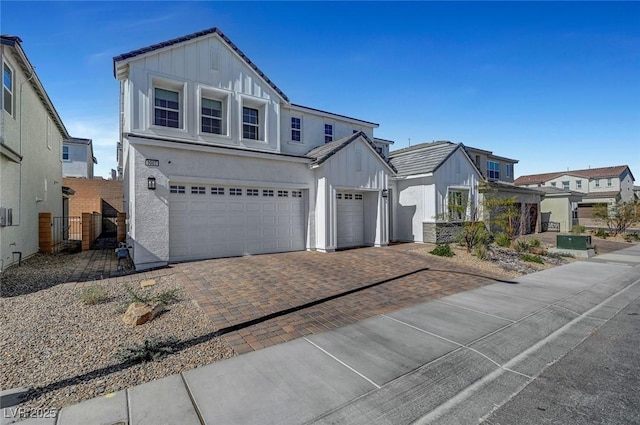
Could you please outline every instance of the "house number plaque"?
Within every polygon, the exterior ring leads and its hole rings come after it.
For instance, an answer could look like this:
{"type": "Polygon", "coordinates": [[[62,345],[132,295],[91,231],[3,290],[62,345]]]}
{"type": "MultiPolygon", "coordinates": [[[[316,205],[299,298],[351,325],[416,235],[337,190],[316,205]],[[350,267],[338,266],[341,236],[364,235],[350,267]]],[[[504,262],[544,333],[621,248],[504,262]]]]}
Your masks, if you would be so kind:
{"type": "Polygon", "coordinates": [[[159,160],[155,159],[147,159],[146,158],[145,163],[146,166],[157,167],[159,166],[159,160]]]}

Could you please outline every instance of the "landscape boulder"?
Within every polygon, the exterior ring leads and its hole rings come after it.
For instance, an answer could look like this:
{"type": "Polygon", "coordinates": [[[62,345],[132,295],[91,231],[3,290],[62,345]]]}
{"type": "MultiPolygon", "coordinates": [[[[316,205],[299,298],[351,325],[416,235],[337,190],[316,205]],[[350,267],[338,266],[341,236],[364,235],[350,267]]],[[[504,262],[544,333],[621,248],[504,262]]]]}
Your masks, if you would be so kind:
{"type": "Polygon", "coordinates": [[[128,325],[134,326],[143,324],[151,320],[164,310],[164,306],[160,303],[153,306],[138,302],[133,302],[128,308],[123,317],[123,322],[128,325]]]}

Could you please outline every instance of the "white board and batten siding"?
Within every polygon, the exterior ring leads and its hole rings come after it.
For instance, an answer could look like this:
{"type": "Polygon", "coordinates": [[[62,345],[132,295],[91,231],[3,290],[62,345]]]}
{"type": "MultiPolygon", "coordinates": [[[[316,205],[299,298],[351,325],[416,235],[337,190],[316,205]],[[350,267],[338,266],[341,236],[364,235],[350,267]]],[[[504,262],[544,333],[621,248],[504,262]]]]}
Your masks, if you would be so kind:
{"type": "Polygon", "coordinates": [[[434,174],[435,190],[435,199],[432,198],[435,206],[435,210],[431,216],[425,217],[425,221],[430,222],[434,222],[447,212],[448,208],[448,192],[455,189],[468,191],[468,204],[477,205],[478,195],[478,184],[480,177],[476,169],[466,156],[459,148],[449,159],[436,170],[434,174]]]}
{"type": "Polygon", "coordinates": [[[279,119],[281,98],[270,85],[266,82],[215,35],[192,42],[177,45],[135,58],[129,61],[129,76],[125,83],[130,86],[125,91],[129,94],[125,101],[132,104],[124,109],[131,111],[132,119],[126,131],[194,140],[200,142],[246,147],[263,150],[279,150],[279,119]],[[153,126],[153,84],[160,85],[167,84],[169,89],[181,91],[182,129],[178,130],[153,126]],[[223,106],[226,130],[226,135],[216,135],[199,132],[199,98],[206,95],[208,90],[227,100],[223,106]],[[242,139],[242,106],[254,101],[264,104],[263,128],[264,132],[260,141],[242,139]]]}

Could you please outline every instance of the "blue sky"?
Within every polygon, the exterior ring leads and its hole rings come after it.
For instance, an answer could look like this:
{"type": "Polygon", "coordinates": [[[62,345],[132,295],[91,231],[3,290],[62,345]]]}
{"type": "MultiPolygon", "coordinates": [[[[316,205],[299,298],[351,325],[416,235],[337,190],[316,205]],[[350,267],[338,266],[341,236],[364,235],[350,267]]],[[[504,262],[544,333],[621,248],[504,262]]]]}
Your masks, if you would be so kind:
{"type": "Polygon", "coordinates": [[[640,182],[640,2],[543,2],[539,3],[471,2],[306,2],[13,2],[4,0],[0,5],[0,33],[20,36],[26,52],[71,135],[93,139],[98,160],[96,175],[108,176],[110,168],[116,168],[115,148],[118,137],[118,84],[112,73],[112,56],[217,25],[246,54],[296,103],[380,123],[375,136],[395,140],[394,149],[432,140],[451,140],[520,160],[515,169],[516,175],[572,169],[627,164],[640,182]]]}

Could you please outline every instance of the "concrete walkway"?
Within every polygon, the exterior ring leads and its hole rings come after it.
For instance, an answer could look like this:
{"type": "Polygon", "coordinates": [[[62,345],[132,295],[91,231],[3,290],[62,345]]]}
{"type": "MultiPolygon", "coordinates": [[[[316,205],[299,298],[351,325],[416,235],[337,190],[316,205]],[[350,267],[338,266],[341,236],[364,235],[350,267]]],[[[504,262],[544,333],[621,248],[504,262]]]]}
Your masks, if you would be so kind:
{"type": "Polygon", "coordinates": [[[55,419],[27,420],[23,424],[185,424],[377,424],[439,423],[446,424],[476,423],[523,389],[546,369],[574,348],[640,295],[640,244],[627,249],[518,278],[515,284],[497,283],[385,314],[324,333],[308,336],[64,408],[55,419]]]}

